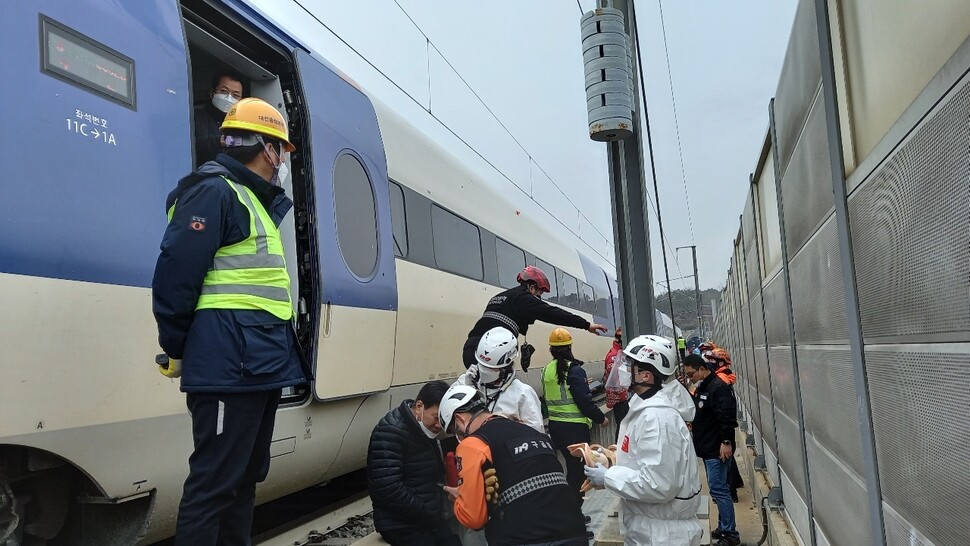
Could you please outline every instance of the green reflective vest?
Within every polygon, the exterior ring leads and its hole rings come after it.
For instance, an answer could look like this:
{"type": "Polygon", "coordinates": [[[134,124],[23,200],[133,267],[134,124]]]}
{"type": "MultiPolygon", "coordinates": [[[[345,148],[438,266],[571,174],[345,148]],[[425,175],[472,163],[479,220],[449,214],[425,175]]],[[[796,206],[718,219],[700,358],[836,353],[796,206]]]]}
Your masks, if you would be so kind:
{"type": "Polygon", "coordinates": [[[677,339],[677,345],[678,349],[686,349],[686,342],[684,338],[681,337],[677,339]]]}
{"type": "MultiPolygon", "coordinates": [[[[282,320],[289,320],[293,314],[290,292],[290,279],[286,268],[282,243],[279,231],[272,219],[250,189],[223,176],[223,178],[236,194],[238,199],[249,211],[250,224],[249,237],[237,243],[219,248],[205,277],[196,309],[262,310],[270,313],[282,320]]],[[[173,216],[176,204],[168,212],[169,222],[173,216]]]]}
{"type": "Polygon", "coordinates": [[[568,387],[568,380],[560,385],[557,381],[557,360],[553,360],[543,370],[543,386],[544,396],[548,411],[550,421],[583,423],[590,427],[592,421],[584,416],[576,404],[568,387]]]}

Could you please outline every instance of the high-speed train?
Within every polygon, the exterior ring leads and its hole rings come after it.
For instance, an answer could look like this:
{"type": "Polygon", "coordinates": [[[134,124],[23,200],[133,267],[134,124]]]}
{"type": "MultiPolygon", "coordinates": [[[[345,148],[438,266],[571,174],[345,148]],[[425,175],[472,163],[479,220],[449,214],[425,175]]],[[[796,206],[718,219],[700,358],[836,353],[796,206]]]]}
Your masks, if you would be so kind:
{"type": "MultiPolygon", "coordinates": [[[[512,282],[525,264],[539,265],[553,280],[552,301],[613,330],[617,297],[613,273],[587,257],[579,239],[557,230],[551,215],[524,214],[490,182],[396,113],[370,97],[326,61],[241,0],[40,0],[5,3],[0,28],[4,72],[2,149],[9,162],[2,189],[7,198],[0,222],[0,543],[132,544],[153,542],[172,534],[191,447],[190,419],[177,383],[156,372],[157,332],[151,310],[150,284],[165,223],[164,197],[193,166],[192,113],[215,71],[228,67],[250,79],[252,93],[284,110],[297,151],[289,158],[295,207],[283,227],[301,340],[317,377],[308,388],[288,389],[277,416],[270,474],[257,492],[260,504],[364,466],[369,433],[382,415],[429,380],[454,378],[463,371],[459,350],[489,297],[512,282]]],[[[589,376],[598,377],[612,338],[575,333],[577,357],[590,361],[589,376]]],[[[551,326],[537,323],[528,339],[539,348],[534,369],[546,362],[545,341],[551,326]]],[[[519,375],[538,387],[540,368],[519,375]]]]}

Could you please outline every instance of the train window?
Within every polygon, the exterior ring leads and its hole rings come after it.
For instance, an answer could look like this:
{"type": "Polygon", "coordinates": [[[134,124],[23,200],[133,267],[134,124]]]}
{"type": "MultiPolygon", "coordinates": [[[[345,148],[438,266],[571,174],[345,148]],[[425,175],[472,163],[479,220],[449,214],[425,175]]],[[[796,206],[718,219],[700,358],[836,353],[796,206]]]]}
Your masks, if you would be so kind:
{"type": "Polygon", "coordinates": [[[335,164],[333,177],[334,191],[334,205],[338,243],[344,260],[352,274],[361,279],[367,279],[372,275],[377,265],[378,251],[377,225],[374,190],[370,180],[361,162],[355,156],[345,153],[338,158],[335,164]]]}
{"type": "Polygon", "coordinates": [[[593,314],[598,317],[602,317],[609,318],[611,315],[610,310],[611,306],[610,305],[609,294],[604,294],[594,291],[595,302],[593,314]]]}
{"type": "Polygon", "coordinates": [[[436,205],[432,205],[432,228],[434,253],[436,265],[441,269],[476,279],[483,280],[483,262],[479,227],[436,205]]]}
{"type": "Polygon", "coordinates": [[[517,247],[505,241],[500,238],[496,238],[496,247],[499,279],[500,285],[506,288],[511,288],[518,286],[517,275],[522,271],[525,266],[525,256],[523,251],[517,247]]]}
{"type": "Polygon", "coordinates": [[[588,313],[593,314],[595,310],[595,299],[593,289],[588,284],[582,283],[581,286],[581,291],[582,301],[580,307],[581,310],[588,313]]]}
{"type": "Polygon", "coordinates": [[[41,62],[43,71],[75,85],[135,109],[135,101],[134,60],[119,53],[81,34],[46,17],[41,16],[42,49],[41,62]]]}
{"type": "Polygon", "coordinates": [[[408,255],[408,242],[407,223],[404,192],[402,187],[393,181],[389,181],[389,190],[392,226],[392,233],[396,256],[405,257],[408,255]]]}
{"type": "Polygon", "coordinates": [[[577,280],[569,274],[560,271],[559,285],[560,287],[560,295],[558,303],[572,308],[579,309],[579,293],[577,280]]]}
{"type": "Polygon", "coordinates": [[[552,265],[537,258],[536,259],[536,266],[544,272],[550,281],[550,293],[545,297],[550,301],[554,303],[558,301],[558,287],[556,270],[552,265]]]}

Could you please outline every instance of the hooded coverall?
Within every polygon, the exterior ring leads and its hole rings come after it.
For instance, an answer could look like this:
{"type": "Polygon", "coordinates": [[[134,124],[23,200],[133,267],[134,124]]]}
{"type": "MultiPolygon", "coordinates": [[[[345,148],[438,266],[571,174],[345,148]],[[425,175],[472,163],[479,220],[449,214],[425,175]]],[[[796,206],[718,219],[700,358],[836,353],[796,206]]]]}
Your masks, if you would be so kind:
{"type": "Polygon", "coordinates": [[[695,408],[689,393],[678,381],[669,381],[654,395],[646,399],[631,392],[629,414],[620,424],[617,464],[606,470],[605,487],[619,496],[621,516],[620,529],[627,546],[696,546],[700,544],[703,530],[696,517],[700,502],[700,481],[690,433],[685,422],[693,419],[695,408]]]}

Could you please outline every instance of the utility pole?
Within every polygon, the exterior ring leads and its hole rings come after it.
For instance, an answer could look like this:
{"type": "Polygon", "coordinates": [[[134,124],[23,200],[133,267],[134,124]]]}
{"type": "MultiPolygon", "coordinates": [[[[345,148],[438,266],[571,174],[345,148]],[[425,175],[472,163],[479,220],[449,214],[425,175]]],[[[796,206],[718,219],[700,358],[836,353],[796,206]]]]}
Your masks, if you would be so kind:
{"type": "Polygon", "coordinates": [[[694,272],[695,286],[695,294],[696,310],[698,330],[698,335],[703,338],[706,338],[704,331],[704,326],[702,320],[701,304],[696,254],[696,245],[685,246],[677,247],[676,250],[687,248],[692,249],[692,256],[694,272]]]}
{"type": "MultiPolygon", "coordinates": [[[[633,130],[630,137],[608,143],[610,191],[614,214],[614,234],[617,274],[624,329],[629,339],[637,335],[657,332],[655,312],[656,306],[653,289],[649,228],[648,195],[644,173],[643,147],[639,132],[641,126],[639,100],[639,84],[635,70],[631,74],[635,105],[632,112],[633,130]]],[[[600,1],[596,4],[600,7],[611,6],[623,12],[626,30],[632,44],[636,44],[636,30],[632,24],[634,5],[633,0],[600,1]]],[[[636,53],[634,49],[632,66],[636,66],[636,53]]]]}

